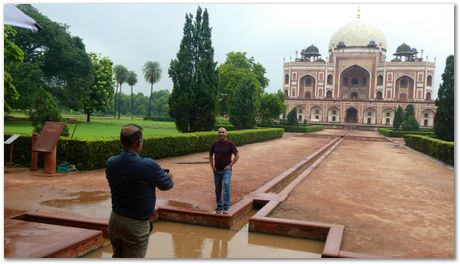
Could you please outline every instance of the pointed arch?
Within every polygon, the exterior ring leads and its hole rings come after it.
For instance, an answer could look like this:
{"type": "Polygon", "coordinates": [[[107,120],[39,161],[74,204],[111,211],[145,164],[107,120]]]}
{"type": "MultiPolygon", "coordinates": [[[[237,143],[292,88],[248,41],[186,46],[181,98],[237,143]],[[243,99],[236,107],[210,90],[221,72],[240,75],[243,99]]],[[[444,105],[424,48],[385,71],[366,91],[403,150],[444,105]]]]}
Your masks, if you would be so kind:
{"type": "Polygon", "coordinates": [[[336,106],[331,106],[327,111],[327,121],[330,122],[340,122],[340,109],[336,106]]]}
{"type": "Polygon", "coordinates": [[[386,108],[382,110],[381,119],[382,117],[381,124],[383,125],[392,126],[393,124],[394,117],[395,111],[395,109],[391,108],[386,108]]]}
{"type": "Polygon", "coordinates": [[[415,82],[413,78],[407,75],[404,75],[395,80],[396,85],[395,88],[395,93],[394,97],[398,99],[396,100],[403,101],[411,101],[414,99],[415,93],[415,82]]]}
{"type": "Polygon", "coordinates": [[[310,109],[310,121],[317,122],[322,122],[323,118],[323,110],[320,106],[316,105],[310,109]]]}
{"type": "Polygon", "coordinates": [[[305,92],[310,92],[311,98],[315,98],[316,92],[316,80],[313,76],[309,74],[304,74],[299,80],[299,96],[303,96],[307,93],[305,92]]]}
{"type": "Polygon", "coordinates": [[[358,121],[358,111],[355,107],[351,106],[350,107],[346,109],[345,116],[345,122],[348,123],[357,123],[358,121]]]}
{"type": "Polygon", "coordinates": [[[361,66],[356,64],[353,64],[342,71],[339,75],[339,93],[338,98],[343,99],[358,100],[362,100],[369,99],[369,95],[370,83],[369,81],[371,76],[368,70],[361,66]],[[356,98],[351,98],[352,93],[356,93],[356,98]]]}

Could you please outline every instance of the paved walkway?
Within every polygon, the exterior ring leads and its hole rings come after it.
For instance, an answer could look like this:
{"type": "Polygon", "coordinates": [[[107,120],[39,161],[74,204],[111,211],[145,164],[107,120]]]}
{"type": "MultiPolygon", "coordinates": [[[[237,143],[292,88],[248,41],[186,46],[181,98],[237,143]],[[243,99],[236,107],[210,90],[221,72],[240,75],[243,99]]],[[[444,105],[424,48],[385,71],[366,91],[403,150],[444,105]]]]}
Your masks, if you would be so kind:
{"type": "MultiPolygon", "coordinates": [[[[277,217],[342,224],[346,227],[341,250],[391,257],[449,257],[454,255],[454,172],[418,153],[391,142],[361,141],[346,139],[290,195],[272,214],[277,217]]],[[[103,169],[88,172],[70,173],[62,177],[36,177],[27,169],[13,169],[11,173],[4,174],[4,199],[5,217],[24,211],[35,210],[64,212],[108,219],[110,212],[110,192],[103,169]]],[[[295,133],[286,133],[284,138],[240,147],[240,159],[235,166],[232,181],[232,205],[244,197],[332,140],[328,138],[302,137],[295,133]]],[[[160,166],[170,169],[174,176],[175,188],[167,192],[157,191],[158,204],[165,204],[205,211],[212,211],[214,207],[213,178],[208,162],[208,152],[159,160],[160,166]]],[[[374,131],[352,131],[355,136],[383,137],[374,131]]],[[[325,135],[342,135],[346,130],[331,129],[318,132],[325,135]]]]}

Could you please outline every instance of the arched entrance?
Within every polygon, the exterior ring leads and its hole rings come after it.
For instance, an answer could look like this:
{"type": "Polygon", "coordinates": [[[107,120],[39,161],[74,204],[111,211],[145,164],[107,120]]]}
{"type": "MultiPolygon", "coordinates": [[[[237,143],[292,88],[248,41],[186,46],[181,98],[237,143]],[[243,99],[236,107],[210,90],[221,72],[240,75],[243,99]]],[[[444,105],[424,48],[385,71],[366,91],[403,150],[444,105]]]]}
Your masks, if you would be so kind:
{"type": "Polygon", "coordinates": [[[347,100],[365,100],[369,98],[370,80],[370,75],[368,71],[364,68],[360,66],[356,65],[352,65],[343,71],[340,75],[340,85],[339,91],[340,93],[339,98],[347,100]]]}
{"type": "Polygon", "coordinates": [[[357,113],[358,113],[357,109],[356,109],[353,107],[350,108],[346,110],[346,115],[345,122],[350,123],[357,123],[358,119],[357,113]]]}

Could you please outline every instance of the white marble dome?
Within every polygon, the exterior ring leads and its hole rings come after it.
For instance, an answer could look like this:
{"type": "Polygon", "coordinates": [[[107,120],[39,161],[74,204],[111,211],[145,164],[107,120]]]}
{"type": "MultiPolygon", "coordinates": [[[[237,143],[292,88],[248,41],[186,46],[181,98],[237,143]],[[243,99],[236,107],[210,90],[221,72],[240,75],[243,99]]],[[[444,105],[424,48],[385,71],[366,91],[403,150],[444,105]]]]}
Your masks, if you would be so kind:
{"type": "Polygon", "coordinates": [[[329,43],[329,50],[336,47],[339,42],[343,42],[347,47],[354,46],[366,47],[372,39],[378,47],[382,46],[381,47],[386,50],[387,48],[385,36],[377,29],[365,23],[358,19],[357,19],[346,24],[337,30],[332,36],[329,43]]]}

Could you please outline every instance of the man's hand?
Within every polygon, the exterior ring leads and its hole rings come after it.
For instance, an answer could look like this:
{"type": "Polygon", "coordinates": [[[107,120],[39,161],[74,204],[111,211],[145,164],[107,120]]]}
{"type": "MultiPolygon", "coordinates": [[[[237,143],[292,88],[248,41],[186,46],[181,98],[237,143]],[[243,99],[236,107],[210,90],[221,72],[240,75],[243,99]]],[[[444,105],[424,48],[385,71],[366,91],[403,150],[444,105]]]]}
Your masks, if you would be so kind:
{"type": "Polygon", "coordinates": [[[167,174],[172,180],[173,178],[173,174],[169,173],[167,174]]]}

